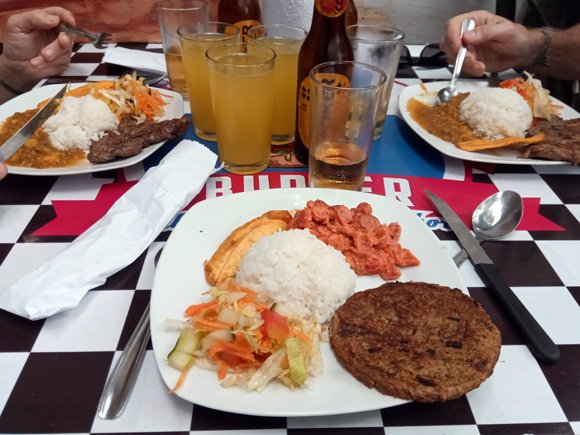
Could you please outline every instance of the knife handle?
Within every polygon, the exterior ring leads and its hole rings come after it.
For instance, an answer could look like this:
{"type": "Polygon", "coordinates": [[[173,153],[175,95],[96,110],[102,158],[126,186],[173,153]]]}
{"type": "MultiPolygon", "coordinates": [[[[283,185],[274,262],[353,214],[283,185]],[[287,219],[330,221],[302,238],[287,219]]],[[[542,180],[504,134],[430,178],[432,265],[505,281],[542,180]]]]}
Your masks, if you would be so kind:
{"type": "Polygon", "coordinates": [[[529,348],[538,360],[545,362],[554,362],[560,359],[560,353],[559,349],[514,293],[499,273],[497,267],[492,264],[475,264],[476,271],[488,288],[493,292],[507,312],[511,314],[520,332],[522,333],[529,348]]]}

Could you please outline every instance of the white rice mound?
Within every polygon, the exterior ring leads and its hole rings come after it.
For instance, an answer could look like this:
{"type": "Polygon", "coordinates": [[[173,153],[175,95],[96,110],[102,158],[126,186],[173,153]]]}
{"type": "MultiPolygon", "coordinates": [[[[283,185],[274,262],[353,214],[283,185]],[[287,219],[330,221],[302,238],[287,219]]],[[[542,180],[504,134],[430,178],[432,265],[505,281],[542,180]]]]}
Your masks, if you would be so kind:
{"type": "Polygon", "coordinates": [[[483,88],[469,94],[460,105],[460,118],[469,125],[472,130],[479,136],[486,139],[494,140],[512,136],[524,137],[532,122],[533,117],[531,109],[525,99],[514,90],[499,88],[483,88]]]}
{"type": "Polygon", "coordinates": [[[64,97],[57,113],[47,119],[43,128],[47,132],[54,147],[60,150],[64,150],[72,148],[79,148],[88,153],[90,144],[104,136],[106,132],[117,128],[119,121],[109,108],[106,103],[92,96],[88,95],[81,97],[64,97]]]}
{"type": "Polygon", "coordinates": [[[354,292],[356,275],[341,252],[319,240],[307,230],[294,230],[280,231],[260,239],[245,254],[236,277],[237,283],[270,297],[276,302],[276,311],[289,317],[296,317],[315,320],[320,323],[328,322],[337,308],[354,292]]]}

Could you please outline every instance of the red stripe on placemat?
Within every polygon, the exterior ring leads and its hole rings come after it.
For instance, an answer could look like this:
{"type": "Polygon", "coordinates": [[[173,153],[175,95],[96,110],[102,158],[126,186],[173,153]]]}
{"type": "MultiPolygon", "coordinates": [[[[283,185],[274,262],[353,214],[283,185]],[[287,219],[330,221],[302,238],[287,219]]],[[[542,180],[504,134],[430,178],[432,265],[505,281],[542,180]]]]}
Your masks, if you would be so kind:
{"type": "MultiPolygon", "coordinates": [[[[468,227],[471,227],[471,215],[481,201],[498,190],[493,184],[473,182],[470,177],[463,181],[419,177],[389,176],[378,174],[369,174],[364,185],[364,191],[399,200],[411,209],[425,213],[429,216],[436,214],[433,206],[425,194],[424,189],[431,190],[449,204],[468,227]]],[[[34,236],[76,236],[81,234],[101,218],[117,200],[131,187],[137,182],[127,182],[120,174],[114,183],[103,185],[94,200],[56,200],[52,202],[57,217],[34,232],[34,236]]],[[[230,174],[218,174],[212,175],[200,193],[186,208],[186,210],[201,200],[247,191],[282,188],[307,187],[307,172],[266,172],[242,177],[230,174]]],[[[517,230],[534,231],[560,231],[565,230],[539,213],[540,198],[524,198],[524,216],[517,230]]]]}

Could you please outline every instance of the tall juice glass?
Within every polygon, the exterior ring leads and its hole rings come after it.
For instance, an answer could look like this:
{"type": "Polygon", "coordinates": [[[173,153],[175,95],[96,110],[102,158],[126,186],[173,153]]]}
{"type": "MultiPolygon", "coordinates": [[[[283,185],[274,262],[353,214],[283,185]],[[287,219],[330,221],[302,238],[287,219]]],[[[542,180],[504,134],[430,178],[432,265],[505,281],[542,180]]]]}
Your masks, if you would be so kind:
{"type": "Polygon", "coordinates": [[[276,60],[274,70],[275,89],[274,94],[274,111],[272,125],[272,144],[285,144],[290,143],[294,140],[297,90],[297,70],[298,56],[302,43],[308,33],[301,28],[276,24],[265,26],[257,26],[250,29],[247,34],[247,44],[261,44],[272,48],[276,53],[276,60]]]}
{"type": "Polygon", "coordinates": [[[248,174],[259,172],[268,166],[270,157],[271,126],[274,103],[274,66],[276,55],[271,48],[259,45],[248,45],[241,43],[236,43],[211,47],[206,54],[209,64],[211,97],[216,121],[218,153],[225,169],[233,173],[248,174]]]}
{"type": "Polygon", "coordinates": [[[208,64],[204,53],[211,47],[217,45],[239,40],[239,29],[231,24],[216,22],[205,22],[182,26],[178,29],[184,66],[190,105],[195,133],[200,137],[207,140],[216,140],[216,126],[214,114],[212,107],[210,94],[208,64]]]}
{"type": "Polygon", "coordinates": [[[156,12],[166,63],[168,76],[171,89],[185,96],[187,92],[185,73],[182,60],[179,37],[176,30],[182,25],[208,21],[208,11],[207,4],[201,0],[158,0],[156,3],[156,12]]]}

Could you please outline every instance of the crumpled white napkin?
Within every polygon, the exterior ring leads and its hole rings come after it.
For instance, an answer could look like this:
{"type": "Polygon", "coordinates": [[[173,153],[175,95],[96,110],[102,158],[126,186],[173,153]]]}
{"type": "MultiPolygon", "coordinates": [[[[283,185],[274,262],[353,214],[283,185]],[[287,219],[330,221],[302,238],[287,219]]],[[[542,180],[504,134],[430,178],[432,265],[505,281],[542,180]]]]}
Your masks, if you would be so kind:
{"type": "Polygon", "coordinates": [[[126,49],[126,48],[114,46],[115,47],[108,47],[105,51],[103,62],[123,66],[130,68],[162,74],[166,74],[167,72],[166,64],[164,55],[160,53],[156,53],[139,50],[126,49]]]}
{"type": "Polygon", "coordinates": [[[123,195],[110,209],[107,214],[75,240],[67,249],[9,287],[0,291],[0,308],[32,320],[40,319],[77,306],[87,291],[104,283],[107,278],[131,263],[154,241],[157,236],[171,221],[199,192],[215,169],[217,155],[198,142],[183,140],[155,167],[148,170],[141,180],[123,195]]]}

